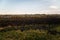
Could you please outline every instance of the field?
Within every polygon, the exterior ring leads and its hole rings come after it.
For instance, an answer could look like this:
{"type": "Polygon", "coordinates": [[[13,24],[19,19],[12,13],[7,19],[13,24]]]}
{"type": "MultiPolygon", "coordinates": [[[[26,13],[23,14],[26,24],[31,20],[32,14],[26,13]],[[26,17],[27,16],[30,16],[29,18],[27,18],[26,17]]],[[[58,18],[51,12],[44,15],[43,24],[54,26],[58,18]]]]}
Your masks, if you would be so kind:
{"type": "Polygon", "coordinates": [[[35,15],[0,15],[0,40],[60,40],[60,15],[46,15],[42,14],[42,15],[37,14],[35,15]]]}

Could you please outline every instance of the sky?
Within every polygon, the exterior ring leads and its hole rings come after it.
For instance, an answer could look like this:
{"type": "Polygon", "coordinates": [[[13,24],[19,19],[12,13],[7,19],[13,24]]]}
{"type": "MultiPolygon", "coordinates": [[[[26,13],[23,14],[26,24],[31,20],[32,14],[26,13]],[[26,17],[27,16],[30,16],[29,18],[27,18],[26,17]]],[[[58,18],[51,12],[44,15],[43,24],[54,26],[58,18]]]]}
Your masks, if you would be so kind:
{"type": "Polygon", "coordinates": [[[0,0],[0,14],[60,14],[60,0],[0,0]]]}

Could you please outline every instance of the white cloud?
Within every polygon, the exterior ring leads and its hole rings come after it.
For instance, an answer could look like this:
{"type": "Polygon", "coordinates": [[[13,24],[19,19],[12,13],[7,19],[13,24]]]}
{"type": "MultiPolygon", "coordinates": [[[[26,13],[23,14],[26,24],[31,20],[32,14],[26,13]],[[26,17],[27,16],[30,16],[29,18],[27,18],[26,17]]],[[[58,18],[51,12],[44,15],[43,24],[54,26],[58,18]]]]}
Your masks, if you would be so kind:
{"type": "Polygon", "coordinates": [[[52,9],[58,9],[60,7],[56,6],[53,5],[48,8],[52,9]]]}

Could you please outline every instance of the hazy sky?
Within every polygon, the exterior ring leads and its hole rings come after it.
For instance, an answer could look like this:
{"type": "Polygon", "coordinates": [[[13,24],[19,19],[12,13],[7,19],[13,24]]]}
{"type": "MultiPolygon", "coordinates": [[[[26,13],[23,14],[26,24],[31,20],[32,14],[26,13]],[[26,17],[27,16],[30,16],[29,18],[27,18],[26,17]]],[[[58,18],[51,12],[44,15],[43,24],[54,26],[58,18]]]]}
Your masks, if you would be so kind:
{"type": "Polygon", "coordinates": [[[0,0],[0,14],[37,14],[37,13],[41,14],[45,13],[46,14],[50,13],[54,14],[55,13],[59,13],[60,15],[60,0],[0,0]]]}

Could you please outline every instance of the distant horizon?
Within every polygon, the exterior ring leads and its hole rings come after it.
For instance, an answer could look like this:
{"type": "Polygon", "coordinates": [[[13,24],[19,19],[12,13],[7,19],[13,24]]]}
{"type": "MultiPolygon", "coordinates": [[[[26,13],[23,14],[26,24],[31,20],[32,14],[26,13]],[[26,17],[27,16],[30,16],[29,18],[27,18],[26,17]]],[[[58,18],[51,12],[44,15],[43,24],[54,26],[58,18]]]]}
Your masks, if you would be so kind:
{"type": "Polygon", "coordinates": [[[60,15],[60,14],[0,14],[1,15],[60,15]]]}

